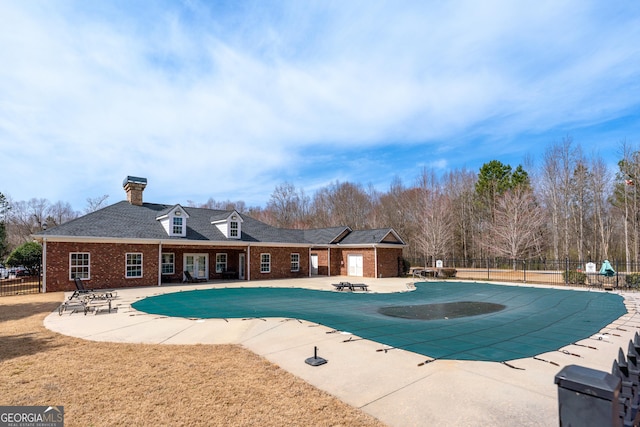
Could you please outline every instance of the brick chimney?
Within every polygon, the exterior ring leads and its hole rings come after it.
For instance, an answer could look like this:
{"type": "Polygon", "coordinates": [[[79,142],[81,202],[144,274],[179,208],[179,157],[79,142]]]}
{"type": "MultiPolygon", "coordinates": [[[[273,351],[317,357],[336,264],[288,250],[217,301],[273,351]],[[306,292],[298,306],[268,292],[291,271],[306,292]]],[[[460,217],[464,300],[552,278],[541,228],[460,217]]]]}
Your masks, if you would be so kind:
{"type": "Polygon", "coordinates": [[[127,195],[127,199],[130,204],[138,206],[143,206],[143,192],[147,184],[147,179],[138,177],[131,176],[127,176],[123,182],[123,187],[127,195]]]}

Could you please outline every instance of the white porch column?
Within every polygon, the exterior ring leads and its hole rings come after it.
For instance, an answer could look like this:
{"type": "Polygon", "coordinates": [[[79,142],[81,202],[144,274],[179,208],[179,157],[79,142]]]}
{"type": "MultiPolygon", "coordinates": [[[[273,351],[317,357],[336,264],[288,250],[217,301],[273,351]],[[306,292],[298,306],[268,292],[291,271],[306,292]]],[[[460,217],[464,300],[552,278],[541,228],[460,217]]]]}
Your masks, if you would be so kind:
{"type": "Polygon", "coordinates": [[[247,266],[246,277],[247,277],[247,281],[250,281],[251,279],[250,275],[251,269],[251,262],[250,245],[247,245],[247,258],[246,262],[247,266]]]}
{"type": "Polygon", "coordinates": [[[375,245],[373,246],[374,250],[374,259],[375,265],[374,272],[375,278],[378,278],[378,270],[377,251],[377,246],[375,245]]]}
{"type": "MultiPolygon", "coordinates": [[[[160,240],[159,245],[158,265],[158,286],[161,286],[162,274],[162,243],[160,240]]],[[[174,258],[174,262],[175,264],[175,260],[174,258]]]]}
{"type": "Polygon", "coordinates": [[[46,237],[44,237],[43,240],[42,264],[42,292],[46,294],[47,273],[46,275],[47,270],[46,265],[47,244],[46,237]]]}

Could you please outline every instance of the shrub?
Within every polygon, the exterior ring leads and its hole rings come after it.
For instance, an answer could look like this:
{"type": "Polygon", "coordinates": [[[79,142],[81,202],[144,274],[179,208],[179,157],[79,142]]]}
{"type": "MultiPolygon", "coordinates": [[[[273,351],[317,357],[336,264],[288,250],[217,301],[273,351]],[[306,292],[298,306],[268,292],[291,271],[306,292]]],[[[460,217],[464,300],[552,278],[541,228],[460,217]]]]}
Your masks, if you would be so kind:
{"type": "Polygon", "coordinates": [[[441,268],[438,273],[438,277],[443,278],[451,278],[456,277],[457,271],[455,268],[441,268]]]}
{"type": "Polygon", "coordinates": [[[411,266],[411,264],[409,260],[403,257],[404,258],[401,258],[402,267],[402,271],[401,273],[402,275],[406,275],[409,273],[411,266]]]}
{"type": "Polygon", "coordinates": [[[5,262],[10,266],[23,266],[28,269],[32,273],[37,270],[37,268],[40,263],[42,256],[42,246],[36,242],[26,242],[11,252],[11,253],[5,262]]]}
{"type": "Polygon", "coordinates": [[[563,279],[566,283],[573,284],[577,284],[584,285],[586,282],[587,277],[585,273],[574,270],[570,270],[567,272],[568,271],[563,272],[563,279]]]}
{"type": "Polygon", "coordinates": [[[640,287],[640,273],[629,273],[631,274],[627,274],[625,278],[626,286],[629,287],[635,288],[640,287]]]}

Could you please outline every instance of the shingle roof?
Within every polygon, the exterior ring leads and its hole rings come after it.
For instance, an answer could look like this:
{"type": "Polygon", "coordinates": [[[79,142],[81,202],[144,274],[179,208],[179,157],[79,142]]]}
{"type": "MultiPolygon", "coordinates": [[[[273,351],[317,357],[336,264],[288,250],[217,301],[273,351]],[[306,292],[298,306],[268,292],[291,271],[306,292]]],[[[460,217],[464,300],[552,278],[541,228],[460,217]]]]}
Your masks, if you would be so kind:
{"type": "Polygon", "coordinates": [[[401,238],[390,228],[383,228],[385,229],[354,230],[343,239],[339,244],[360,244],[383,243],[393,243],[404,244],[401,238]]]}
{"type": "MultiPolygon", "coordinates": [[[[169,237],[157,217],[177,205],[145,203],[141,206],[132,205],[126,201],[122,201],[37,234],[38,236],[79,237],[132,239],[164,239],[222,242],[239,240],[226,238],[212,222],[212,218],[227,218],[233,211],[216,210],[201,208],[183,207],[188,216],[186,237],[169,237]]],[[[241,241],[251,242],[305,244],[331,244],[336,243],[347,244],[380,243],[391,229],[373,230],[352,231],[349,227],[334,227],[306,230],[276,228],[246,215],[242,215],[241,241]],[[347,236],[339,240],[346,232],[347,236]]]]}
{"type": "Polygon", "coordinates": [[[304,230],[304,239],[310,243],[323,244],[334,243],[343,233],[352,231],[349,227],[340,226],[342,227],[334,227],[318,229],[312,229],[304,230]]]}

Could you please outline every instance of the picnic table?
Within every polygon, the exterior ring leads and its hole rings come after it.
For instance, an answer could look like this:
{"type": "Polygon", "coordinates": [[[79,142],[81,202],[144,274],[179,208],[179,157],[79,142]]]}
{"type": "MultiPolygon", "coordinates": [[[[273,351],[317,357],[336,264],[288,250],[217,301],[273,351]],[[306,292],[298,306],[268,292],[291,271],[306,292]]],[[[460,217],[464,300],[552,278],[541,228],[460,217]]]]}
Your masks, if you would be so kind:
{"type": "Polygon", "coordinates": [[[238,278],[238,273],[235,271],[226,270],[221,272],[222,278],[227,280],[236,279],[238,278]]]}
{"type": "Polygon", "coordinates": [[[413,277],[419,277],[423,278],[430,277],[437,277],[439,276],[439,272],[437,268],[411,268],[411,273],[413,277]]]}

